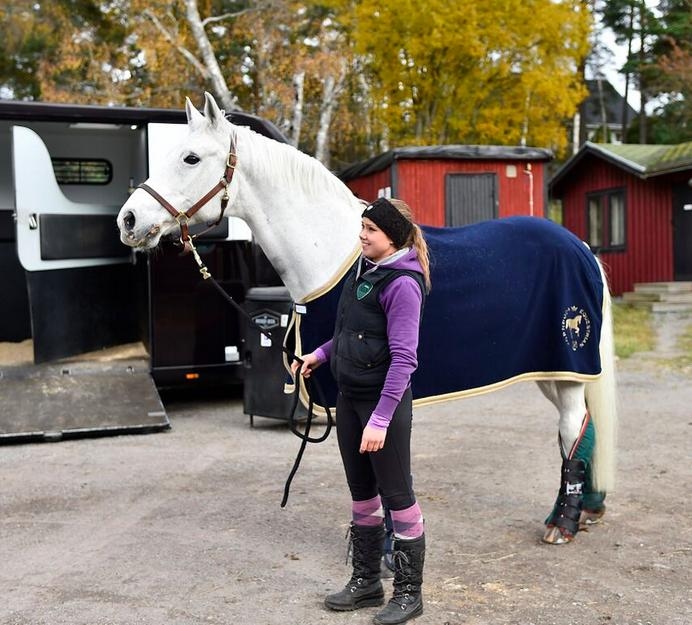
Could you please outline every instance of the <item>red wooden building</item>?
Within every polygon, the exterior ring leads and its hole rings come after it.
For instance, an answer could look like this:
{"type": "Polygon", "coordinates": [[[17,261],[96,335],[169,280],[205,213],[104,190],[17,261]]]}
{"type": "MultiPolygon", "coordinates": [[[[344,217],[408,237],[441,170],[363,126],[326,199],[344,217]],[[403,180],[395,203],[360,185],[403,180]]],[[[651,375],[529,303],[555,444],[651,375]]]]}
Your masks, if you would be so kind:
{"type": "Polygon", "coordinates": [[[587,142],[555,175],[549,185],[551,197],[562,201],[563,224],[590,245],[605,265],[609,278],[612,292],[617,295],[632,290],[635,283],[686,280],[692,280],[692,146],[692,142],[675,145],[595,144],[587,142]]]}
{"type": "Polygon", "coordinates": [[[546,211],[546,187],[545,164],[554,157],[547,149],[523,147],[449,145],[432,147],[409,147],[397,148],[352,166],[341,172],[340,177],[356,195],[369,202],[380,196],[401,198],[410,205],[418,223],[434,226],[459,226],[484,220],[515,215],[529,215],[544,216],[546,211]]]}

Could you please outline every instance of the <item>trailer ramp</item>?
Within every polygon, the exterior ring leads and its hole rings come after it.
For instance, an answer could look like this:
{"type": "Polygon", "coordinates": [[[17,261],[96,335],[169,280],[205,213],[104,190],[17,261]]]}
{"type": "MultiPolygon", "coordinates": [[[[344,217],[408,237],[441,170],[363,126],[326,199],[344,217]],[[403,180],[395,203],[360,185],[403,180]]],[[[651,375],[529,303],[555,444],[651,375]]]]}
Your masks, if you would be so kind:
{"type": "Polygon", "coordinates": [[[145,359],[135,358],[110,362],[78,361],[37,365],[31,364],[0,366],[0,444],[40,441],[54,441],[69,438],[89,437],[133,433],[148,433],[168,429],[170,424],[149,371],[149,362],[145,359]]]}

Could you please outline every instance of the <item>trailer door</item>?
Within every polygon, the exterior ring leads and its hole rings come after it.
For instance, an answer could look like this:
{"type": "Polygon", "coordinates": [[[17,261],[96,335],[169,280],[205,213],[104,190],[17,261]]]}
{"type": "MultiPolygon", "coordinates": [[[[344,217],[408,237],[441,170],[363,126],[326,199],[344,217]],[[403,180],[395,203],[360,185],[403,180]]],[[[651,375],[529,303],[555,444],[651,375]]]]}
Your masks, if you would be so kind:
{"type": "Polygon", "coordinates": [[[15,125],[12,129],[12,150],[18,257],[25,270],[28,290],[35,363],[41,363],[138,340],[136,270],[130,250],[120,243],[116,223],[119,206],[95,203],[75,202],[64,195],[58,184],[49,152],[41,137],[35,131],[15,125]]]}
{"type": "MultiPolygon", "coordinates": [[[[167,429],[170,424],[148,370],[148,360],[135,350],[112,350],[108,356],[99,354],[82,355],[109,347],[138,341],[137,268],[131,261],[130,250],[119,243],[116,221],[118,206],[105,204],[107,199],[116,197],[115,190],[79,188],[73,194],[84,198],[101,196],[104,202],[89,203],[67,198],[58,184],[50,154],[43,139],[31,129],[16,126],[12,128],[12,151],[17,251],[27,282],[35,365],[22,362],[0,367],[0,392],[4,410],[0,411],[0,444],[121,433],[145,433],[167,429]]],[[[52,153],[59,152],[72,166],[81,152],[111,153],[123,165],[135,157],[137,138],[123,133],[111,140],[65,134],[53,125],[45,133],[46,142],[52,142],[52,153]]]]}

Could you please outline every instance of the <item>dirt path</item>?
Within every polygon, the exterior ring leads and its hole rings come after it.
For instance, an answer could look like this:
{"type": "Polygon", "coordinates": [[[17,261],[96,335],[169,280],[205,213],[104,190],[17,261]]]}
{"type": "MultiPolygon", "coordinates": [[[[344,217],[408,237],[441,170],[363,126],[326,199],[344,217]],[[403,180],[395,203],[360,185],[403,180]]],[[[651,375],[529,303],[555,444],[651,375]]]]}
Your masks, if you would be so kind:
{"type": "MultiPolygon", "coordinates": [[[[323,595],[341,586],[347,576],[344,535],[348,519],[348,500],[334,439],[308,448],[286,509],[279,507],[285,479],[299,444],[280,422],[258,419],[251,429],[238,398],[210,401],[168,404],[173,430],[167,433],[5,447],[0,452],[0,622],[4,625],[306,625],[370,624],[374,609],[345,614],[328,612],[320,606],[323,595]]],[[[490,395],[419,409],[414,423],[414,482],[425,515],[429,540],[425,586],[426,608],[416,625],[689,625],[692,621],[690,600],[692,537],[689,509],[692,376],[661,369],[650,356],[618,363],[621,421],[618,489],[608,497],[608,512],[602,525],[580,535],[574,544],[558,547],[541,544],[542,521],[551,507],[559,479],[559,457],[556,441],[556,413],[532,384],[520,384],[490,395]]]]}

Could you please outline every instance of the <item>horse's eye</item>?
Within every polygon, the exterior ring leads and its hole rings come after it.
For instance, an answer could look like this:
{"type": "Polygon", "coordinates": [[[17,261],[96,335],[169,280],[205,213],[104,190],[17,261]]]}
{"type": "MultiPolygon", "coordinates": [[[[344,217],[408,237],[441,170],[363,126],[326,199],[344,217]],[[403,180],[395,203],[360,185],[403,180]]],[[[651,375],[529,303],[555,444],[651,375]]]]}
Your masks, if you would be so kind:
{"type": "Polygon", "coordinates": [[[200,158],[197,155],[193,154],[189,154],[183,159],[185,163],[192,165],[194,165],[200,162],[200,158]]]}

